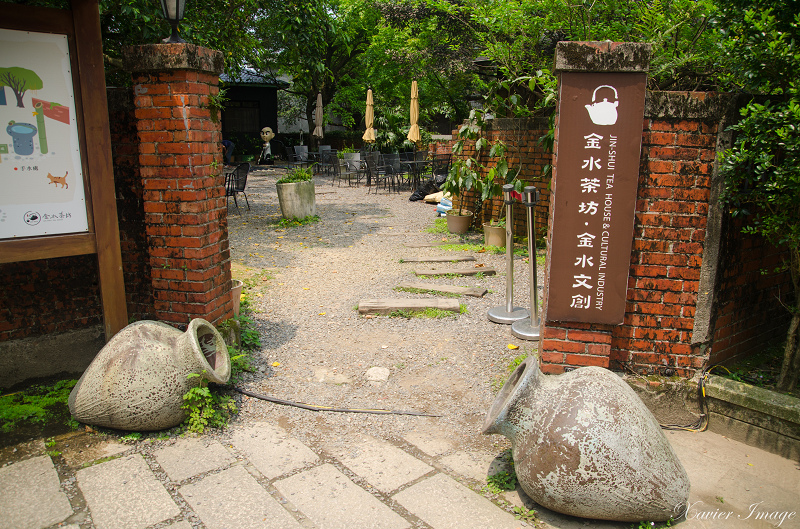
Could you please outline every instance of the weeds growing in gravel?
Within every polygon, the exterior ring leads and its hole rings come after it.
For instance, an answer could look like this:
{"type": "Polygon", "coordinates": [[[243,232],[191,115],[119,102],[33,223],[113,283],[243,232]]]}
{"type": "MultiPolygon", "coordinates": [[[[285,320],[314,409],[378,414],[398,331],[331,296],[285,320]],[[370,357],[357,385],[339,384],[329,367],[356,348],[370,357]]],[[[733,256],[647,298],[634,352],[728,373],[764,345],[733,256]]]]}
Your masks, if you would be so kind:
{"type": "Polygon", "coordinates": [[[537,513],[535,510],[517,506],[512,509],[516,520],[522,520],[534,526],[535,527],[539,527],[539,521],[537,518],[537,513]]]}
{"type": "MultiPolygon", "coordinates": [[[[414,310],[396,310],[388,314],[389,317],[401,317],[409,319],[412,318],[430,318],[434,319],[452,317],[456,315],[454,312],[435,308],[429,308],[414,310]]],[[[465,314],[468,310],[465,304],[460,304],[459,309],[459,314],[465,314]]]]}
{"type": "Polygon", "coordinates": [[[487,490],[495,494],[501,494],[506,491],[515,490],[518,482],[515,470],[513,458],[509,448],[502,453],[500,457],[507,465],[507,470],[504,470],[487,477],[487,490]]]}
{"type": "Polygon", "coordinates": [[[462,297],[462,294],[446,292],[442,292],[434,289],[424,289],[409,287],[395,287],[394,290],[399,291],[407,292],[417,294],[435,294],[439,296],[445,297],[458,298],[462,297]]]}
{"type": "Polygon", "coordinates": [[[210,389],[207,381],[203,376],[204,370],[202,374],[191,373],[188,378],[200,378],[200,384],[187,392],[183,397],[184,403],[181,408],[187,411],[187,417],[183,423],[188,431],[199,433],[203,433],[207,427],[221,428],[226,426],[230,417],[239,411],[231,397],[210,389]]]}
{"type": "Polygon", "coordinates": [[[514,358],[507,367],[505,373],[495,376],[491,383],[491,388],[496,392],[500,390],[503,386],[512,372],[528,357],[528,353],[522,353],[514,358]]]}
{"type": "MultiPolygon", "coordinates": [[[[238,410],[232,398],[224,393],[225,386],[210,386],[200,373],[188,374],[189,379],[200,377],[200,384],[187,392],[183,397],[184,403],[182,407],[188,414],[181,426],[190,432],[203,433],[207,427],[222,428],[226,426],[231,416],[235,415],[238,410]]],[[[261,347],[261,340],[252,315],[254,311],[250,298],[246,294],[241,297],[238,317],[232,319],[236,324],[229,320],[219,326],[225,330],[238,325],[240,332],[240,346],[229,345],[228,350],[230,361],[231,373],[229,384],[238,384],[244,372],[255,372],[250,352],[261,347]]]]}
{"type": "Polygon", "coordinates": [[[312,215],[301,218],[294,217],[290,219],[284,218],[277,222],[277,226],[281,228],[288,228],[301,226],[314,223],[319,222],[320,218],[318,215],[312,215]]]}

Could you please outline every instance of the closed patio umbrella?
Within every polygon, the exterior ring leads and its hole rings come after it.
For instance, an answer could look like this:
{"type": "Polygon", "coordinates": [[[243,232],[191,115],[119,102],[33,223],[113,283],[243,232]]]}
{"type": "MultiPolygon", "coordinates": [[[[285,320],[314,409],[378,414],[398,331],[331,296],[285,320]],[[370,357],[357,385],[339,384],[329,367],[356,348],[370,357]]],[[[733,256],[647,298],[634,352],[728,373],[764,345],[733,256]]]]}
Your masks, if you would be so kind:
{"type": "Polygon", "coordinates": [[[418,124],[419,114],[418,87],[416,79],[412,83],[411,92],[410,115],[410,120],[411,126],[407,136],[408,140],[416,144],[421,140],[420,129],[418,124]]]}
{"type": "Polygon", "coordinates": [[[322,97],[321,93],[318,93],[314,120],[315,124],[315,128],[312,134],[315,137],[319,138],[323,138],[324,135],[323,130],[323,108],[322,97]]]}
{"type": "Polygon", "coordinates": [[[374,111],[373,94],[370,88],[367,93],[365,120],[366,130],[362,137],[365,142],[371,143],[376,141],[376,133],[374,127],[374,111]]]}

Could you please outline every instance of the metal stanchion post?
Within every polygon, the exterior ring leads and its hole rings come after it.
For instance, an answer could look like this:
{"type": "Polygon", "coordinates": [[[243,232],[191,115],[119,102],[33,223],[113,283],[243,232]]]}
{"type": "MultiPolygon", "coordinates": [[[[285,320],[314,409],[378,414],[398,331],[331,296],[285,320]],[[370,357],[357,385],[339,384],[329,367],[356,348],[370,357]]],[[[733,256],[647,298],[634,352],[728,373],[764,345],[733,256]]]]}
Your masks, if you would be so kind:
{"type": "Polygon", "coordinates": [[[523,191],[524,195],[524,204],[527,208],[528,247],[529,251],[530,271],[530,317],[525,318],[514,322],[511,329],[512,334],[520,339],[531,340],[540,338],[540,326],[538,303],[537,269],[536,256],[536,246],[535,242],[536,228],[534,209],[535,204],[538,202],[539,194],[538,189],[534,186],[526,186],[523,191]]]}
{"type": "Polygon", "coordinates": [[[517,321],[529,316],[528,311],[521,307],[513,307],[513,219],[512,208],[513,200],[510,195],[514,185],[506,184],[503,187],[504,202],[506,207],[506,306],[492,308],[488,312],[488,319],[492,322],[509,325],[517,321]]]}

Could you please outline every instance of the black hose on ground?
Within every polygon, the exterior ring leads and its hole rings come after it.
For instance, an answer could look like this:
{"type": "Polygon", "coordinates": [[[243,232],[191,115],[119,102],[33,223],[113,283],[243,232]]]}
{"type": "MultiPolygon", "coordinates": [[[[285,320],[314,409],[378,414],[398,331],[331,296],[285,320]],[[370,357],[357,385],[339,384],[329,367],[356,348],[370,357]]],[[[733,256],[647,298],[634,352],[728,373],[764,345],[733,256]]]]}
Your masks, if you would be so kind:
{"type": "Polygon", "coordinates": [[[233,386],[223,386],[225,387],[251,397],[277,404],[285,405],[313,411],[322,411],[346,413],[362,413],[388,415],[405,415],[429,417],[441,417],[440,415],[428,414],[420,412],[398,410],[366,409],[337,408],[331,407],[305,404],[256,393],[233,386]]]}

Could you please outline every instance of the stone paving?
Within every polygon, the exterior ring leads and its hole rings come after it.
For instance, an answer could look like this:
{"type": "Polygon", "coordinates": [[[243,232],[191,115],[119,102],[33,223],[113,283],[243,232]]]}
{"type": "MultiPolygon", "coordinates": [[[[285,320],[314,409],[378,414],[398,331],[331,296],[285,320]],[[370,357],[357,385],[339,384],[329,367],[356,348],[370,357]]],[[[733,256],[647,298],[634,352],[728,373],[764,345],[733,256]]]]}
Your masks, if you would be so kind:
{"type": "MultiPolygon", "coordinates": [[[[347,448],[305,445],[278,426],[265,422],[235,426],[220,437],[191,437],[125,444],[108,440],[88,451],[88,433],[70,434],[59,439],[56,448],[62,453],[47,455],[42,440],[32,444],[31,457],[0,467],[0,529],[41,529],[59,527],[74,529],[187,529],[193,527],[243,529],[338,528],[512,529],[529,527],[629,529],[632,524],[578,519],[557,514],[535,505],[519,490],[496,498],[480,490],[488,475],[498,470],[495,455],[461,451],[451,439],[412,432],[403,439],[392,441],[359,436],[347,448]],[[511,509],[524,506],[538,510],[539,520],[529,522],[516,519],[511,509]]],[[[796,513],[800,497],[800,464],[709,432],[666,432],[692,479],[691,509],[676,521],[683,528],[800,527],[796,513]]]]}

